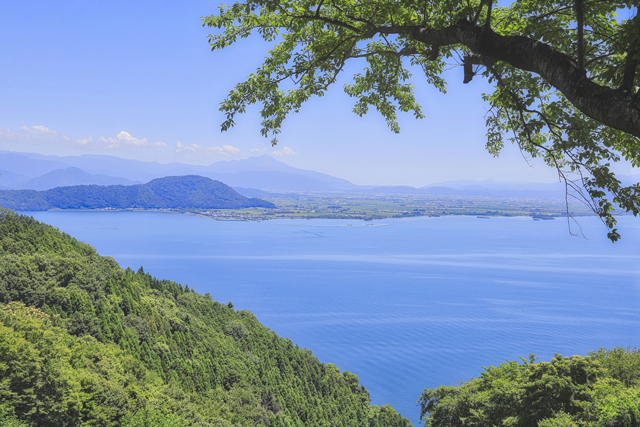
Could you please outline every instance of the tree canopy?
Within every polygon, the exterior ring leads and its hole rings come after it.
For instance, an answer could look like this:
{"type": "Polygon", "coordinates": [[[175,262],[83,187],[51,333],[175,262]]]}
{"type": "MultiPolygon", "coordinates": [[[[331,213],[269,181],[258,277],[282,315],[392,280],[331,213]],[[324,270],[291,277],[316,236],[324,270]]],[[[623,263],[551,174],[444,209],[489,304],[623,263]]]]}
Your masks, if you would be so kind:
{"type": "Polygon", "coordinates": [[[574,426],[593,427],[616,426],[640,426],[640,388],[638,383],[640,354],[637,348],[618,348],[611,350],[601,349],[590,353],[588,357],[575,356],[563,357],[557,354],[550,362],[536,363],[533,355],[519,363],[515,361],[508,361],[496,367],[490,365],[478,378],[474,378],[455,387],[441,386],[434,389],[425,389],[418,402],[421,408],[421,418],[427,427],[482,426],[529,426],[552,427],[574,426]]]}
{"type": "Polygon", "coordinates": [[[300,348],[260,323],[249,310],[236,311],[233,306],[216,302],[210,294],[201,295],[186,286],[167,280],[159,280],[144,271],[123,270],[112,258],[99,256],[90,245],[78,241],[51,226],[0,208],[0,426],[207,427],[289,427],[305,425],[324,427],[408,427],[412,424],[387,405],[371,406],[369,393],[353,373],[340,371],[335,365],[320,363],[310,350],[300,348]]]}
{"type": "Polygon", "coordinates": [[[612,164],[624,159],[636,167],[640,166],[640,98],[638,94],[640,53],[640,18],[634,1],[570,0],[516,0],[500,4],[494,0],[247,0],[219,8],[219,13],[203,18],[203,24],[215,30],[209,37],[212,50],[222,49],[254,34],[274,44],[261,66],[233,89],[220,106],[226,117],[221,130],[234,126],[236,114],[245,112],[248,105],[261,104],[262,136],[273,135],[274,145],[284,119],[313,96],[322,96],[337,79],[348,60],[361,61],[363,68],[343,90],[355,100],[354,113],[364,116],[372,107],[380,113],[394,132],[399,132],[397,112],[408,112],[421,119],[423,114],[414,94],[412,81],[423,81],[446,93],[446,83],[441,75],[451,62],[461,65],[465,84],[475,78],[486,78],[493,86],[493,92],[482,95],[488,105],[486,147],[491,154],[498,155],[506,141],[515,143],[527,158],[542,158],[546,164],[556,169],[567,190],[567,214],[571,197],[583,202],[602,218],[609,230],[608,236],[613,242],[619,238],[614,213],[616,206],[637,216],[640,211],[640,184],[624,186],[611,169],[612,164]],[[422,74],[413,80],[412,71],[422,74]]]}

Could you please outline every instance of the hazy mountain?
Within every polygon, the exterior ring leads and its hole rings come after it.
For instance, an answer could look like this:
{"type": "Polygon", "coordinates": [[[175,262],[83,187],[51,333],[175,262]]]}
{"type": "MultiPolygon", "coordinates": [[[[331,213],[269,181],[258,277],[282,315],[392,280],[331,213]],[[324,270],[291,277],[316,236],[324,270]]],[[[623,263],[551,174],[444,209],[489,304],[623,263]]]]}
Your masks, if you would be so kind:
{"type": "Polygon", "coordinates": [[[25,170],[24,174],[32,178],[37,177],[57,169],[65,169],[73,166],[88,173],[123,178],[131,181],[146,182],[152,179],[169,175],[168,171],[182,164],[178,163],[163,164],[156,162],[146,162],[105,155],[93,155],[87,154],[79,156],[59,156],[43,155],[32,153],[19,153],[0,151],[0,170],[6,159],[10,162],[15,162],[19,156],[20,168],[25,170]]]}
{"type": "Polygon", "coordinates": [[[524,189],[520,190],[514,189],[495,189],[478,186],[474,188],[454,189],[446,187],[434,187],[422,188],[423,194],[440,195],[467,197],[483,197],[506,198],[527,198],[550,199],[562,199],[566,196],[564,187],[537,190],[533,189],[524,189]]]}
{"type": "Polygon", "coordinates": [[[208,166],[204,166],[177,164],[172,164],[169,173],[176,175],[188,173],[194,173],[224,182],[229,185],[234,187],[251,188],[266,191],[300,192],[313,191],[339,191],[358,187],[348,181],[325,174],[313,171],[295,168],[285,164],[269,156],[264,155],[259,157],[252,157],[242,160],[220,161],[208,166]]]}
{"type": "Polygon", "coordinates": [[[257,171],[253,172],[223,173],[209,173],[203,172],[202,175],[224,182],[233,187],[252,188],[270,192],[313,192],[342,191],[344,187],[337,187],[327,180],[315,179],[294,173],[287,173],[272,171],[257,171]]]}
{"type": "MultiPolygon", "coordinates": [[[[269,156],[252,157],[242,160],[220,161],[207,166],[176,163],[163,164],[156,162],[145,162],[101,155],[63,156],[46,156],[37,154],[0,151],[0,189],[36,188],[36,186],[24,187],[25,183],[31,179],[42,177],[38,188],[50,188],[57,184],[53,178],[42,176],[51,172],[62,169],[76,168],[93,177],[94,181],[86,181],[87,176],[75,170],[79,181],[65,180],[64,184],[109,184],[117,182],[101,181],[97,179],[120,179],[137,182],[144,182],[164,176],[197,175],[208,177],[245,190],[251,189],[269,192],[344,192],[366,194],[403,194],[535,198],[564,198],[564,186],[560,182],[548,183],[504,182],[488,180],[480,181],[467,180],[438,182],[419,188],[407,186],[358,186],[348,181],[318,172],[291,167],[269,156]]],[[[640,174],[618,176],[624,185],[640,182],[640,174]]]]}
{"type": "Polygon", "coordinates": [[[141,182],[132,181],[122,178],[98,174],[92,175],[78,168],[72,167],[55,170],[38,177],[29,180],[20,184],[20,189],[42,190],[46,190],[58,187],[78,185],[131,185],[138,184],[141,182]]]}
{"type": "Polygon", "coordinates": [[[246,197],[250,197],[262,198],[274,196],[275,194],[264,191],[251,188],[235,187],[232,188],[240,194],[246,197]]]}
{"type": "MultiPolygon", "coordinates": [[[[565,199],[565,186],[562,182],[544,183],[520,182],[505,182],[489,180],[480,181],[468,180],[458,180],[433,183],[423,187],[418,188],[407,186],[361,186],[350,191],[350,193],[370,194],[411,195],[429,195],[473,197],[520,198],[559,199],[565,199]]],[[[634,175],[617,175],[624,185],[630,185],[640,181],[640,174],[634,175]]]]}
{"type": "Polygon", "coordinates": [[[117,185],[109,186],[88,185],[64,187],[59,187],[45,191],[23,190],[0,190],[0,206],[21,211],[57,209],[103,209],[107,208],[120,209],[138,208],[143,209],[225,209],[251,207],[274,208],[274,204],[258,199],[244,197],[223,183],[199,176],[183,176],[179,177],[166,177],[153,180],[148,183],[128,186],[117,185]]]}
{"type": "Polygon", "coordinates": [[[436,182],[420,188],[425,189],[437,187],[443,187],[458,190],[480,190],[503,191],[520,191],[524,190],[539,191],[556,191],[560,188],[564,190],[564,186],[561,182],[543,183],[511,181],[477,180],[457,180],[453,181],[436,182]]]}
{"type": "Polygon", "coordinates": [[[64,163],[57,160],[61,158],[53,156],[46,156],[36,155],[32,158],[24,153],[16,153],[4,151],[0,151],[0,169],[1,173],[10,172],[32,178],[37,177],[54,170],[69,167],[64,163]]]}
{"type": "MultiPolygon", "coordinates": [[[[256,172],[270,172],[268,176],[272,177],[270,186],[283,188],[285,183],[276,181],[279,179],[290,179],[292,174],[306,178],[305,182],[318,188],[323,187],[330,187],[330,189],[341,190],[356,188],[357,186],[349,181],[331,176],[323,173],[295,168],[285,164],[267,155],[256,157],[252,157],[242,160],[235,160],[224,162],[217,162],[208,167],[206,171],[212,174],[224,174],[227,176],[234,173],[240,179],[255,180],[256,176],[256,172]]],[[[244,187],[260,188],[253,185],[244,187]]]]}
{"type": "Polygon", "coordinates": [[[21,174],[1,169],[0,170],[0,189],[9,189],[20,188],[23,183],[29,180],[29,177],[21,174]]]}
{"type": "MultiPolygon", "coordinates": [[[[452,195],[463,196],[478,196],[499,197],[522,198],[564,199],[566,190],[564,182],[542,183],[520,182],[503,182],[490,180],[478,181],[461,180],[459,181],[449,181],[436,183],[420,188],[426,194],[452,195]]],[[[623,185],[631,185],[640,182],[640,174],[630,175],[625,175],[619,174],[618,177],[623,185]]]]}
{"type": "Polygon", "coordinates": [[[421,188],[426,194],[443,195],[490,197],[525,198],[561,199],[565,197],[565,187],[561,182],[545,183],[519,182],[505,182],[489,180],[479,181],[463,180],[434,183],[421,188]]]}
{"type": "Polygon", "coordinates": [[[421,189],[415,187],[409,186],[360,186],[355,189],[349,191],[350,193],[363,194],[387,194],[392,195],[394,194],[399,195],[404,194],[408,195],[415,194],[415,195],[424,194],[421,189]]]}
{"type": "MultiPolygon", "coordinates": [[[[145,162],[101,155],[63,156],[46,156],[30,153],[0,152],[0,170],[7,164],[19,164],[19,167],[5,168],[8,172],[20,173],[30,178],[35,178],[58,169],[77,168],[89,174],[101,175],[133,181],[146,182],[152,179],[167,176],[192,175],[200,175],[224,182],[232,186],[259,189],[265,191],[282,191],[286,192],[299,191],[339,191],[358,187],[348,181],[318,172],[300,169],[289,166],[269,156],[252,157],[244,160],[221,161],[207,166],[176,163],[163,164],[156,162],[145,162]]],[[[5,186],[4,188],[20,189],[27,187],[5,186]]],[[[85,182],[66,182],[76,185],[85,184],[85,182]]]]}
{"type": "Polygon", "coordinates": [[[452,181],[432,184],[419,188],[407,186],[385,186],[360,188],[350,191],[354,193],[376,194],[431,195],[470,197],[522,198],[532,198],[553,199],[564,198],[564,186],[559,183],[537,183],[515,182],[481,181],[452,181]]]}

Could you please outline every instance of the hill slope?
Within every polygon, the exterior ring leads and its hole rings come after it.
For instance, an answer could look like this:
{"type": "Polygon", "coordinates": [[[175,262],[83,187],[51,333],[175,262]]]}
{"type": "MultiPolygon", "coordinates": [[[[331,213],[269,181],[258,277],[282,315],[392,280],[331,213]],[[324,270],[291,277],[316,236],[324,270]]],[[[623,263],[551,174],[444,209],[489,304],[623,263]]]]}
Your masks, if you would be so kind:
{"type": "Polygon", "coordinates": [[[301,349],[261,324],[250,311],[234,311],[232,304],[219,304],[208,294],[200,295],[174,282],[157,280],[140,268],[137,272],[121,269],[113,259],[99,256],[92,247],[31,218],[0,209],[0,425],[45,425],[146,426],[208,426],[215,427],[266,426],[281,427],[300,426],[407,427],[411,424],[388,406],[370,406],[369,393],[358,382],[357,376],[349,372],[342,373],[333,365],[320,363],[309,350],[301,349]]]}
{"type": "Polygon", "coordinates": [[[121,209],[228,209],[250,207],[260,207],[271,208],[276,207],[272,203],[258,199],[245,197],[221,182],[198,176],[161,177],[144,184],[127,186],[119,185],[105,186],[89,185],[61,187],[39,192],[30,190],[8,190],[0,191],[0,206],[11,209],[27,211],[34,211],[52,209],[102,209],[106,208],[121,209]]]}

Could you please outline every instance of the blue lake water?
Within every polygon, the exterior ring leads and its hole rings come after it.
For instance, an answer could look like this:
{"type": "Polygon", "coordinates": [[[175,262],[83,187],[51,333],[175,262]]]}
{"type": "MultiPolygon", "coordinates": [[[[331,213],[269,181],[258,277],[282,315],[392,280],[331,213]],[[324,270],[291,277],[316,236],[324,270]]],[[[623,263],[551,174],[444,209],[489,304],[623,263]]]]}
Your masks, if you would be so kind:
{"type": "Polygon", "coordinates": [[[533,221],[529,218],[485,218],[465,217],[416,218],[370,222],[331,220],[284,220],[256,222],[230,222],[177,214],[117,212],[35,212],[30,215],[96,247],[100,254],[114,257],[123,267],[142,267],[154,276],[181,282],[224,303],[232,300],[237,309],[250,309],[262,323],[310,350],[323,362],[334,363],[341,369],[354,372],[370,392],[373,404],[389,404],[419,426],[419,411],[416,402],[425,386],[453,385],[482,373],[482,368],[533,353],[547,361],[557,352],[564,355],[583,354],[598,348],[640,344],[640,219],[621,217],[618,223],[623,239],[614,245],[606,239],[606,230],[597,218],[580,218],[580,224],[589,240],[569,236],[566,220],[533,221]]]}

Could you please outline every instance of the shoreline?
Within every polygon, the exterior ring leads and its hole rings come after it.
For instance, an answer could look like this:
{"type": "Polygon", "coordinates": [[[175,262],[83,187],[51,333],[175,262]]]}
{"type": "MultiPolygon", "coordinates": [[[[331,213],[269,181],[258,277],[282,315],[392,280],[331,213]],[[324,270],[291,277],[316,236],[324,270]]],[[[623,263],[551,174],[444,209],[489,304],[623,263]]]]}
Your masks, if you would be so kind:
{"type": "MultiPolygon", "coordinates": [[[[406,213],[384,216],[380,216],[337,214],[329,214],[307,215],[299,213],[290,213],[282,214],[278,213],[257,215],[243,212],[223,212],[219,210],[202,212],[180,209],[119,209],[107,208],[105,209],[53,209],[38,211],[15,211],[20,213],[37,212],[110,212],[116,213],[127,212],[166,213],[191,215],[220,221],[241,222],[259,222],[268,220],[289,219],[302,219],[306,220],[319,219],[351,220],[369,222],[382,220],[406,218],[417,218],[424,217],[428,218],[451,217],[474,217],[485,220],[495,218],[508,218],[512,217],[529,218],[535,221],[543,221],[567,218],[567,214],[529,214],[518,212],[508,212],[496,213],[492,212],[444,213],[422,213],[418,214],[412,213],[406,213]]],[[[574,213],[573,217],[596,217],[595,213],[574,213]]],[[[626,216],[623,213],[616,216],[626,216]]]]}

